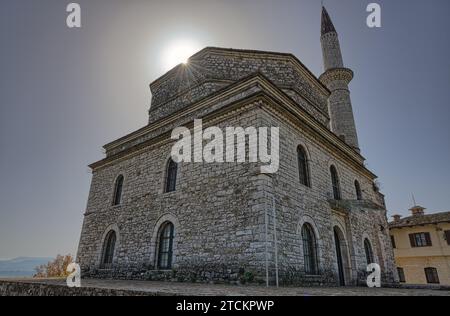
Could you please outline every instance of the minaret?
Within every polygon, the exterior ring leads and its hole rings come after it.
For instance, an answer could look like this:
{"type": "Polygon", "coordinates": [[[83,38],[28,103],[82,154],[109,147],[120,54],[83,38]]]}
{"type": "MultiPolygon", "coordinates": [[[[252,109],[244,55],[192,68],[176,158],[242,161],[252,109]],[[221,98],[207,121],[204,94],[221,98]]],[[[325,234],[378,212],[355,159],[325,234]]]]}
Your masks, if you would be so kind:
{"type": "Polygon", "coordinates": [[[322,6],[321,33],[321,39],[324,67],[324,72],[319,79],[331,92],[328,102],[331,124],[331,130],[349,145],[359,152],[359,147],[355,123],[353,113],[348,85],[354,76],[352,70],[344,67],[338,36],[334,26],[326,9],[322,6]]]}

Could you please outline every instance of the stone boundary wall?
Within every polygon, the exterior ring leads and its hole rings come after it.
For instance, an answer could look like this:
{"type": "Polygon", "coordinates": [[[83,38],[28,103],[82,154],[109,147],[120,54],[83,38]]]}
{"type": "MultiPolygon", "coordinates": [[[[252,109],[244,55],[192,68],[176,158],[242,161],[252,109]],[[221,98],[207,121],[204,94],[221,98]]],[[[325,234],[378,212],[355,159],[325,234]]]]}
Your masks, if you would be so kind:
{"type": "Polygon", "coordinates": [[[328,288],[318,287],[310,288],[284,287],[274,290],[274,287],[268,288],[261,286],[223,286],[207,284],[202,285],[191,283],[162,282],[150,283],[146,290],[136,289],[116,288],[126,284],[97,286],[94,284],[100,280],[89,279],[90,285],[79,288],[68,288],[62,279],[59,283],[52,283],[56,280],[0,280],[0,296],[154,296],[172,296],[195,295],[221,296],[226,295],[263,296],[282,295],[280,296],[305,295],[349,295],[353,296],[357,295],[370,296],[374,295],[401,296],[407,295],[418,296],[446,296],[450,295],[450,286],[434,286],[400,285],[399,284],[391,285],[386,284],[380,289],[370,289],[366,287],[334,287],[328,288]]]}
{"type": "Polygon", "coordinates": [[[40,283],[31,281],[12,281],[0,280],[0,296],[148,296],[171,295],[175,295],[169,293],[149,292],[130,290],[124,290],[105,288],[84,287],[76,288],[70,288],[64,285],[40,283]]]}

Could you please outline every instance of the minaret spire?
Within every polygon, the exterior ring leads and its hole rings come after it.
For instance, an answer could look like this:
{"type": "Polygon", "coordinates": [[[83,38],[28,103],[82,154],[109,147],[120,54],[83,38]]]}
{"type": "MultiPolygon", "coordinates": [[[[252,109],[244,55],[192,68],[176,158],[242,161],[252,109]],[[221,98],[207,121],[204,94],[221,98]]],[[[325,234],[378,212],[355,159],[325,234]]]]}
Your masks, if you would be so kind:
{"type": "Polygon", "coordinates": [[[330,117],[330,129],[338,136],[354,149],[359,152],[359,145],[353,113],[348,85],[354,76],[352,70],[344,67],[338,35],[330,17],[324,6],[322,6],[321,25],[321,40],[324,68],[324,72],[319,78],[323,84],[327,86],[331,93],[328,100],[330,117]]]}
{"type": "Polygon", "coordinates": [[[322,9],[321,28],[321,34],[322,36],[327,33],[332,32],[336,32],[335,28],[327,11],[325,7],[322,4],[322,9]]]}
{"type": "Polygon", "coordinates": [[[343,62],[338,35],[331,19],[325,7],[323,5],[322,9],[321,24],[321,39],[323,56],[325,72],[329,69],[336,68],[343,68],[343,62]]]}

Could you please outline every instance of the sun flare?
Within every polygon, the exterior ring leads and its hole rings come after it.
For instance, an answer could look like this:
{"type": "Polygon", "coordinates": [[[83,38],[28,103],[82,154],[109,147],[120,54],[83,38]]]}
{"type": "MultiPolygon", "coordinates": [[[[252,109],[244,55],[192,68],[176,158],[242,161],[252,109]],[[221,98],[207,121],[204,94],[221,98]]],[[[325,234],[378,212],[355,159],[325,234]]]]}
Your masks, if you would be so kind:
{"type": "Polygon", "coordinates": [[[200,50],[200,45],[194,41],[190,40],[183,39],[185,40],[177,40],[169,44],[165,50],[163,54],[164,63],[164,67],[168,70],[182,63],[187,65],[188,58],[198,51],[200,50]]]}

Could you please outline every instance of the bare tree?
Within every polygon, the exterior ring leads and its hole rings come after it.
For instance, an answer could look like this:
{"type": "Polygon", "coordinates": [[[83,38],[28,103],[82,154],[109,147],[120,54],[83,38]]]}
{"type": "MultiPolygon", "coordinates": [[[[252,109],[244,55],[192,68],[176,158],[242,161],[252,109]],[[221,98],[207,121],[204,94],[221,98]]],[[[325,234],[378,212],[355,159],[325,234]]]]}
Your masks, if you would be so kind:
{"type": "Polygon", "coordinates": [[[35,268],[36,272],[33,278],[49,278],[62,277],[66,277],[70,274],[66,270],[68,265],[73,262],[74,262],[74,258],[70,254],[63,256],[58,254],[54,261],[48,262],[47,264],[41,265],[35,268]]]}

